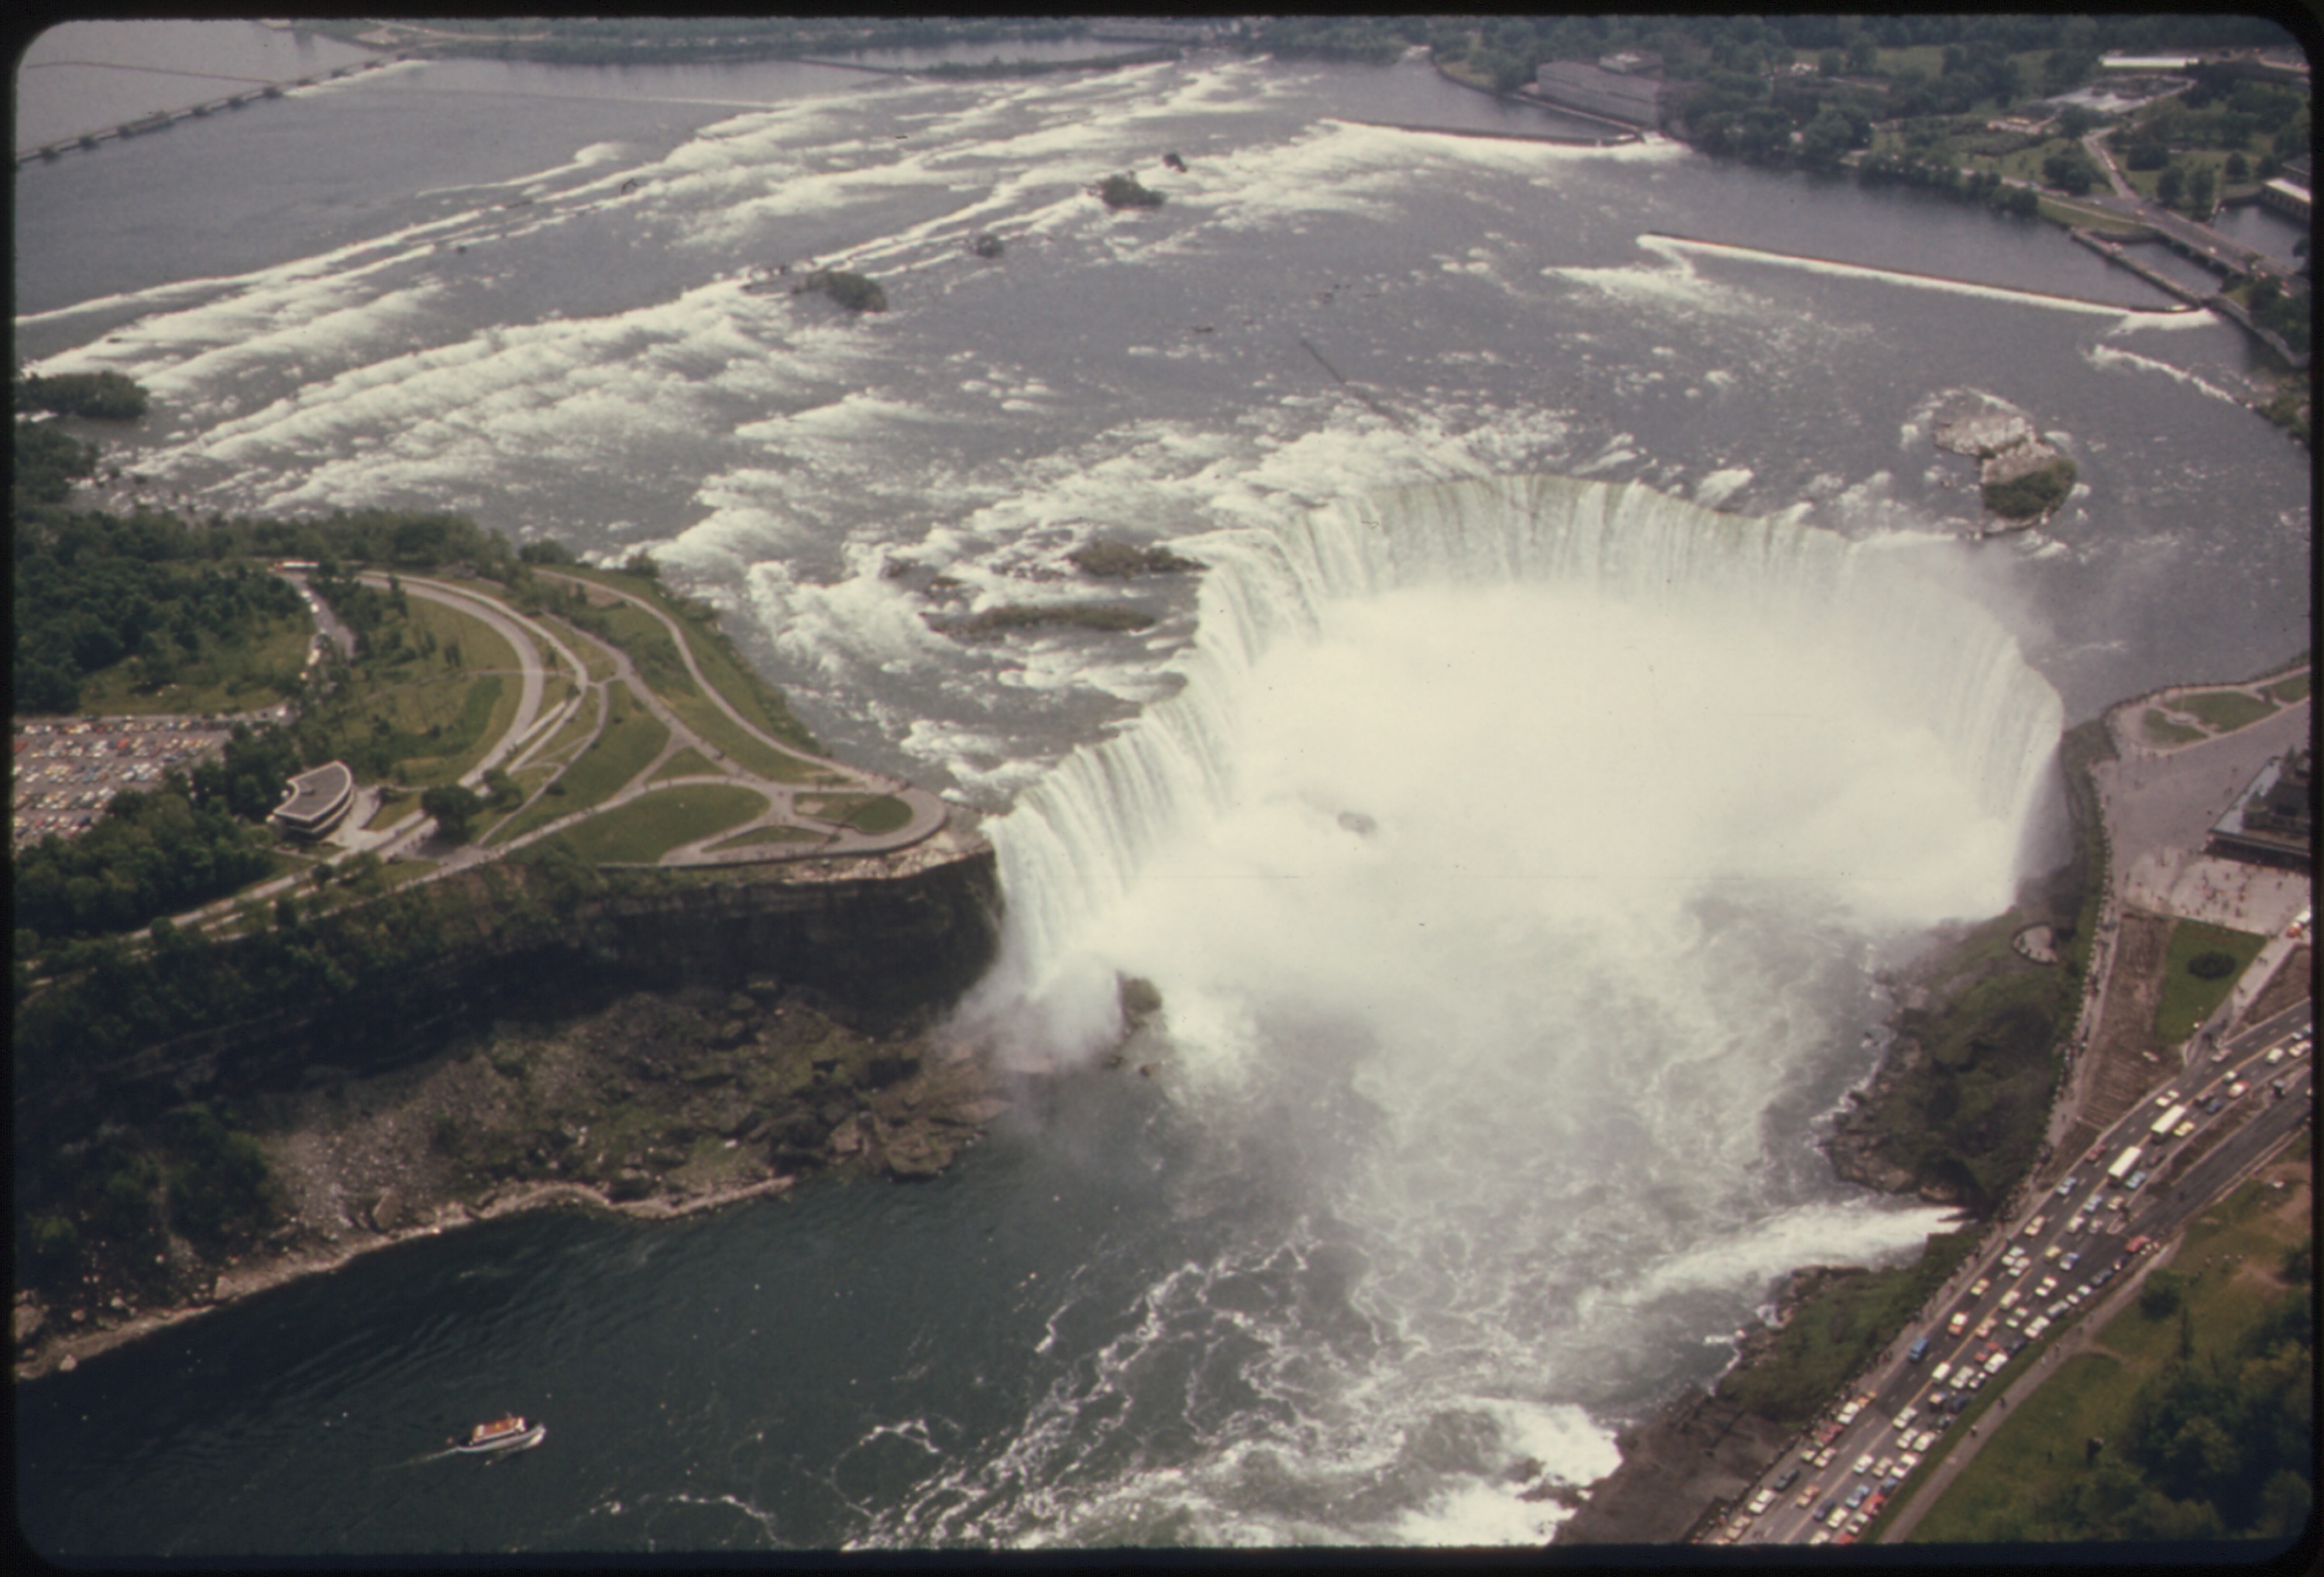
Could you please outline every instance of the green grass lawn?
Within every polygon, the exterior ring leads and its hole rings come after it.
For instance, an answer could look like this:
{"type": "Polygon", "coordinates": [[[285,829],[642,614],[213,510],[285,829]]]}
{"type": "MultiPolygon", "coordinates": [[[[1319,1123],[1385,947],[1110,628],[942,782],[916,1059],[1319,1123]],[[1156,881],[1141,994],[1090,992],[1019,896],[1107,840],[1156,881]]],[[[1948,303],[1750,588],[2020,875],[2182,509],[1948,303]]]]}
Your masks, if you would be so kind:
{"type": "Polygon", "coordinates": [[[493,842],[502,844],[557,818],[595,806],[638,775],[669,742],[669,730],[624,691],[615,687],[605,693],[613,706],[612,717],[602,733],[532,806],[495,830],[493,842]]]}
{"type": "Polygon", "coordinates": [[[655,791],[595,816],[547,841],[563,843],[577,857],[588,862],[641,862],[657,860],[672,848],[717,833],[766,811],[769,803],[761,793],[735,785],[688,785],[655,791]]]}
{"type": "Polygon", "coordinates": [[[268,622],[239,641],[225,643],[205,637],[201,655],[177,667],[172,683],[152,689],[136,688],[143,670],[137,659],[124,659],[80,680],[78,711],[99,715],[207,715],[235,712],[269,705],[282,697],[271,683],[274,677],[293,678],[300,673],[314,633],[311,621],[303,613],[268,622]]]}
{"type": "Polygon", "coordinates": [[[2148,707],[2142,715],[2142,727],[2150,742],[2163,745],[2172,745],[2189,742],[2208,737],[2201,729],[2173,720],[2159,708],[2148,707]]]}
{"type": "Polygon", "coordinates": [[[2061,1452],[2077,1461],[2090,1436],[2120,1439],[2135,1377],[2127,1378],[2124,1362],[2101,1353],[2083,1352],[2070,1359],[2030,1397],[2006,1414],[1970,1465],[1913,1532],[1914,1542],[1976,1542],[2017,1535],[2000,1531],[2005,1517],[2013,1529],[2027,1498],[2026,1485],[2047,1481],[2061,1470],[2061,1452]]]}
{"type": "Polygon", "coordinates": [[[2280,703],[2289,705],[2307,696],[2310,693],[2311,675],[2302,672],[2268,687],[2266,693],[2280,703]]]}
{"type": "Polygon", "coordinates": [[[655,773],[651,780],[658,782],[678,777],[696,775],[719,775],[719,769],[706,757],[692,747],[685,747],[674,753],[655,773]]]}
{"type": "Polygon", "coordinates": [[[564,760],[589,738],[603,704],[602,691],[586,700],[555,732],[534,758],[535,761],[564,760]]]}
{"type": "Polygon", "coordinates": [[[2183,919],[2174,927],[2166,956],[2164,979],[2155,1022],[2156,1034],[2166,1044],[2182,1043],[2224,1000],[2238,976],[2264,945],[2265,936],[2183,919]],[[2188,964],[2197,954],[2212,951],[2227,953],[2236,960],[2236,967],[2221,978],[2206,980],[2189,973],[2188,964]]]}
{"type": "Polygon", "coordinates": [[[876,835],[898,830],[910,821],[910,807],[905,802],[891,796],[828,795],[798,797],[798,808],[807,815],[868,834],[876,835]]]}
{"type": "Polygon", "coordinates": [[[2195,717],[2219,732],[2233,732],[2272,715],[2277,708],[2275,702],[2238,690],[2223,689],[2194,692],[2174,696],[2168,704],[2173,710],[2195,717]]]}
{"type": "Polygon", "coordinates": [[[806,751],[820,751],[813,737],[790,712],[781,691],[740,662],[726,641],[699,628],[660,586],[627,576],[587,568],[568,568],[563,571],[605,586],[643,597],[657,606],[678,624],[704,677],[747,720],[773,737],[806,751]]]}
{"type": "MultiPolygon", "coordinates": [[[[2037,1390],[2007,1411],[1971,1409],[1929,1456],[1931,1465],[1965,1435],[1965,1422],[1983,1412],[1988,1434],[1977,1456],[1914,1529],[1912,1542],[1970,1542],[1996,1537],[2041,1537],[2030,1510],[2061,1483],[2087,1470],[2084,1443],[2093,1435],[2116,1443],[2127,1439],[2130,1408],[2138,1385],[2178,1355],[2181,1323],[2177,1314],[2150,1320],[2133,1299],[2098,1333],[2103,1349],[2069,1358],[2037,1390]]],[[[2305,1230],[2276,1219],[2271,1212],[2281,1196],[2255,1178],[2189,1226],[2169,1268],[2193,1277],[2184,1296],[2198,1360],[2211,1352],[2228,1353],[2282,1293],[2273,1282],[2262,1286],[2231,1273],[2223,1258],[2232,1253],[2272,1270],[2305,1230]]],[[[2053,1338],[2046,1335],[1978,1395],[1985,1398],[2019,1372],[2018,1365],[2053,1338]]]]}

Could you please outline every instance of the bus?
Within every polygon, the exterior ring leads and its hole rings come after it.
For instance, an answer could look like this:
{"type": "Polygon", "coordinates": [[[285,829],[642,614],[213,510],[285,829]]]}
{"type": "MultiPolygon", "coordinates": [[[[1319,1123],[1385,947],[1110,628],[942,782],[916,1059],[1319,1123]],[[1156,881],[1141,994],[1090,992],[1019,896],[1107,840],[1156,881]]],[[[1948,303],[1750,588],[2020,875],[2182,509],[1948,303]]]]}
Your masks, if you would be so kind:
{"type": "Polygon", "coordinates": [[[2141,1153],[2141,1147],[2135,1145],[2126,1148],[2107,1169],[2107,1176],[2110,1181],[2119,1184],[2137,1166],[2141,1153]]]}
{"type": "Polygon", "coordinates": [[[2150,1126],[2150,1134],[2158,1139],[2167,1135],[2185,1118],[2189,1107],[2182,1102],[2172,1106],[2150,1126]]]}

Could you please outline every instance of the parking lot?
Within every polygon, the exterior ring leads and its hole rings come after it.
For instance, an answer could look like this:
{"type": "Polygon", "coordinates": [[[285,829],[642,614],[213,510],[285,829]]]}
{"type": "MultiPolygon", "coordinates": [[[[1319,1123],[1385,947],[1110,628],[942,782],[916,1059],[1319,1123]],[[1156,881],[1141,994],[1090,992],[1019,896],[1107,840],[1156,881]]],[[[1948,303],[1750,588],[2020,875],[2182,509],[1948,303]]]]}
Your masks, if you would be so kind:
{"type": "Polygon", "coordinates": [[[170,769],[185,769],[224,750],[234,720],[152,715],[132,717],[33,719],[17,723],[14,742],[12,848],[23,847],[51,835],[69,838],[92,825],[118,791],[155,786],[170,769]]]}

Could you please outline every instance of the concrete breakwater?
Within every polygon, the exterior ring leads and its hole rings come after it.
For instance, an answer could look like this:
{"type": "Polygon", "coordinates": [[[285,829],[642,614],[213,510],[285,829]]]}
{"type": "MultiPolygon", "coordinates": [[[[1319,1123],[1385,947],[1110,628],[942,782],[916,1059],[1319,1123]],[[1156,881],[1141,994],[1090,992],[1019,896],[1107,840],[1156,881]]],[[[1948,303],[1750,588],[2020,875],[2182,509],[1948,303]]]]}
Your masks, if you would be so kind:
{"type": "MultiPolygon", "coordinates": [[[[15,164],[19,167],[39,161],[53,161],[70,150],[95,150],[104,143],[124,141],[167,129],[180,121],[207,117],[217,112],[237,111],[265,99],[281,99],[292,90],[313,88],[327,80],[345,78],[393,63],[392,58],[381,57],[282,82],[254,78],[232,78],[252,84],[246,89],[178,109],[156,112],[106,128],[61,139],[15,153],[15,164]]],[[[81,62],[51,62],[56,64],[76,64],[81,62]]]]}

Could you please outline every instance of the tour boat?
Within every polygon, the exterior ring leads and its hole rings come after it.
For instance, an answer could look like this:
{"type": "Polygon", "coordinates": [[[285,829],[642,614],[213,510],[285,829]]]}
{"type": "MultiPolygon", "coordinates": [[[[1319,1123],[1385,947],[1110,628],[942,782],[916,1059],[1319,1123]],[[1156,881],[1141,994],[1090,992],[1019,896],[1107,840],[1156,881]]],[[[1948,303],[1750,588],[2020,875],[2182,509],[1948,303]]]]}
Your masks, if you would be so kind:
{"type": "Polygon", "coordinates": [[[539,1423],[529,1424],[521,1416],[512,1416],[474,1426],[468,1438],[452,1436],[448,1443],[453,1451],[464,1452],[485,1452],[524,1448],[537,1444],[545,1436],[545,1425],[539,1423]]]}

